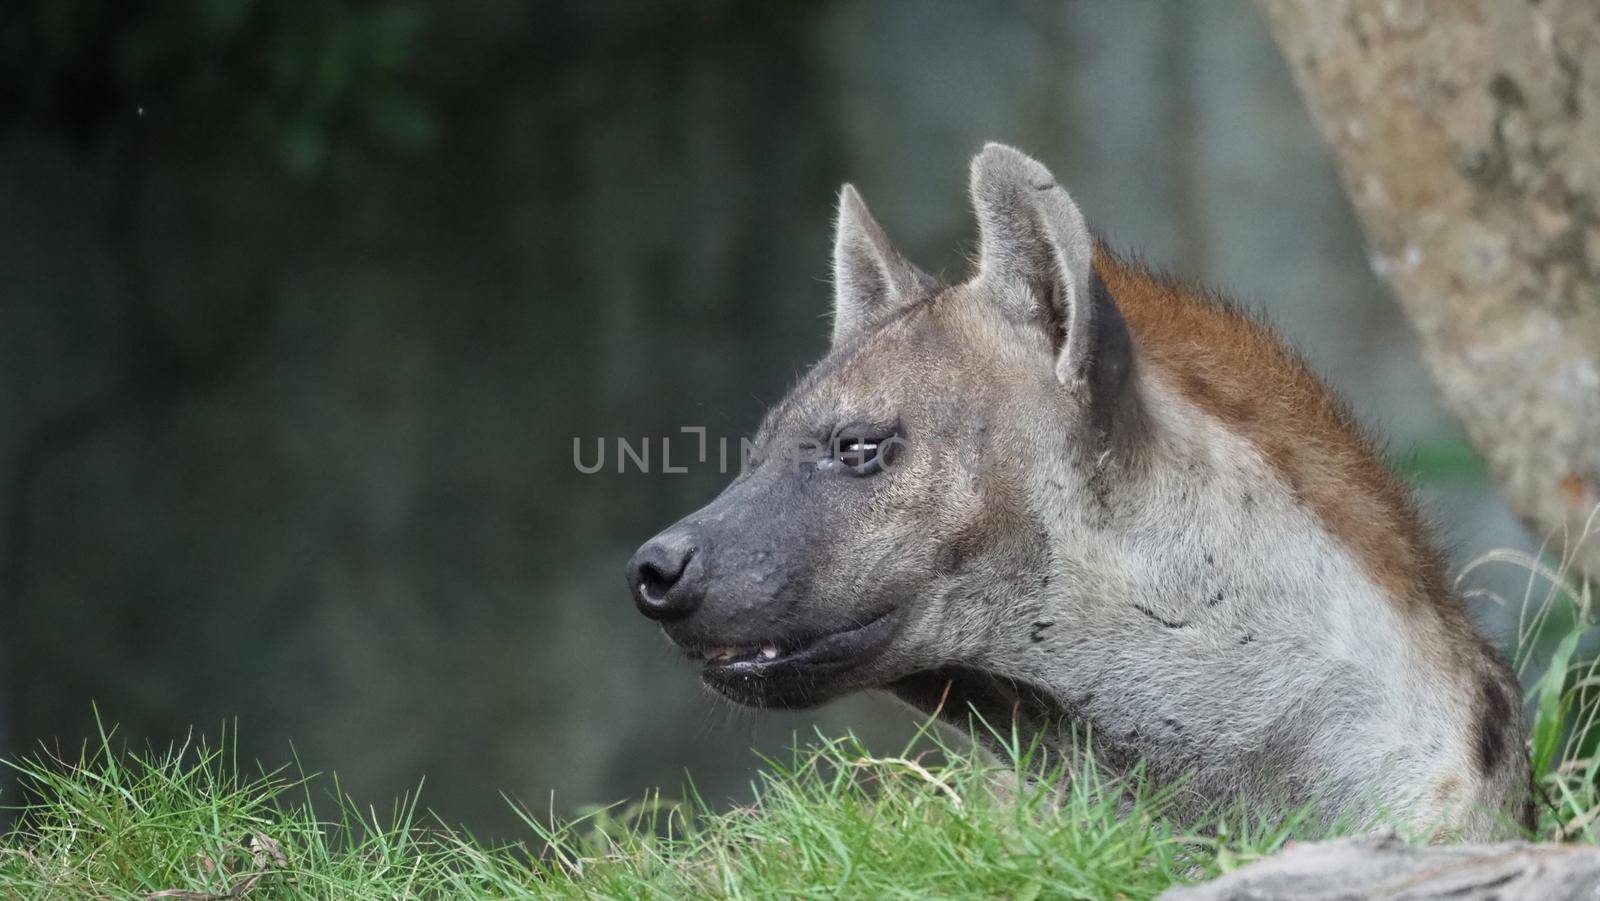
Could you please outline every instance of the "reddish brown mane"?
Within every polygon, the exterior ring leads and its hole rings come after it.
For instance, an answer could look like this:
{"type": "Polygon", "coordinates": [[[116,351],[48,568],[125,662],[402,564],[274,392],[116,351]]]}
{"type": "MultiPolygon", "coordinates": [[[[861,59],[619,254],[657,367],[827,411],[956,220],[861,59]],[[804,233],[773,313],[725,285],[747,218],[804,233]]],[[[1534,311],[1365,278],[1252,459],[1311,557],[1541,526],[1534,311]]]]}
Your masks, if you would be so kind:
{"type": "Polygon", "coordinates": [[[1165,281],[1137,265],[1123,261],[1102,247],[1097,249],[1094,265],[1131,330],[1140,364],[1154,367],[1191,401],[1248,437],[1281,476],[1288,487],[1362,563],[1402,610],[1420,606],[1459,609],[1444,583],[1444,565],[1404,487],[1385,465],[1375,447],[1354,422],[1344,405],[1270,329],[1225,301],[1201,290],[1165,281]]]}

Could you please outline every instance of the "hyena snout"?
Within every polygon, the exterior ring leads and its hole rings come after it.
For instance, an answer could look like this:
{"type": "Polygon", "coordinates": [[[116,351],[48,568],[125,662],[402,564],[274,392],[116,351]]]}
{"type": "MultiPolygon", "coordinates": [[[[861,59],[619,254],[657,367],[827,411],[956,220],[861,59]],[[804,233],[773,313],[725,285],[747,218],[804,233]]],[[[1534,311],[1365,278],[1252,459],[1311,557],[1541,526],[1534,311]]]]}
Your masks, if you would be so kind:
{"type": "Polygon", "coordinates": [[[836,508],[816,485],[807,487],[793,476],[775,472],[738,484],[707,506],[643,544],[628,563],[627,576],[633,601],[641,613],[660,624],[664,636],[700,667],[703,684],[730,699],[751,706],[794,708],[812,706],[849,691],[878,684],[893,674],[887,651],[894,642],[901,622],[900,609],[890,598],[851,590],[851,581],[838,576],[839,561],[819,546],[813,524],[822,519],[822,510],[836,508]]]}
{"type": "Polygon", "coordinates": [[[639,611],[648,618],[663,622],[683,619],[693,613],[704,599],[706,583],[704,560],[692,536],[675,528],[652,538],[638,549],[627,566],[627,575],[634,601],[639,611]]]}

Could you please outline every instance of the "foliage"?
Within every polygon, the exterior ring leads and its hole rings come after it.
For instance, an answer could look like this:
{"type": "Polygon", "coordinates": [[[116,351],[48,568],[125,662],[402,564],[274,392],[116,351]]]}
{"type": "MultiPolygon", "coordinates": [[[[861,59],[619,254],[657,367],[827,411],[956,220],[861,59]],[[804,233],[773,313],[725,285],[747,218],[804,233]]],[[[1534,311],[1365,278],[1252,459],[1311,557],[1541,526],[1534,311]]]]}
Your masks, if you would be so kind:
{"type": "Polygon", "coordinates": [[[1462,434],[1453,433],[1421,441],[1409,446],[1406,451],[1393,457],[1390,462],[1392,467],[1409,481],[1427,483],[1439,486],[1483,486],[1489,484],[1487,469],[1482,458],[1462,434]]]}
{"type": "Polygon", "coordinates": [[[373,4],[339,0],[170,0],[166,2],[111,2],[91,0],[43,0],[9,6],[0,16],[0,128],[24,123],[65,134],[84,147],[145,120],[221,133],[244,127],[268,144],[284,166],[301,175],[315,172],[343,145],[364,140],[403,150],[424,148],[433,138],[432,115],[407,80],[426,15],[421,0],[373,4]]]}
{"type": "Polygon", "coordinates": [[[1463,579],[1485,565],[1511,565],[1527,572],[1523,596],[1515,602],[1520,613],[1512,664],[1522,684],[1530,687],[1530,757],[1539,784],[1541,813],[1539,833],[1558,838],[1600,842],[1600,706],[1600,627],[1594,606],[1594,584],[1571,564],[1587,541],[1600,541],[1600,511],[1598,507],[1579,536],[1572,536],[1557,558],[1544,554],[1530,555],[1505,550],[1492,552],[1471,563],[1462,574],[1463,579]]]}

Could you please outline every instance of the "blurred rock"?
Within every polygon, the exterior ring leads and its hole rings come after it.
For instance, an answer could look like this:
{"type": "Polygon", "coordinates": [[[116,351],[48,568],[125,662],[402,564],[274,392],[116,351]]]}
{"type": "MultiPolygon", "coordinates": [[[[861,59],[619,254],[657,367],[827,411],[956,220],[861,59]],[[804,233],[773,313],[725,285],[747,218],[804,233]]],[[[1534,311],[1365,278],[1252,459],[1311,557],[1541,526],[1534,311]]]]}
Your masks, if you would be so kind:
{"type": "Polygon", "coordinates": [[[1292,845],[1277,855],[1239,869],[1201,886],[1171,889],[1160,896],[1165,901],[1344,901],[1348,899],[1382,898],[1409,901],[1446,898],[1467,901],[1594,899],[1600,891],[1600,847],[1515,842],[1490,845],[1414,846],[1391,836],[1292,845]]]}

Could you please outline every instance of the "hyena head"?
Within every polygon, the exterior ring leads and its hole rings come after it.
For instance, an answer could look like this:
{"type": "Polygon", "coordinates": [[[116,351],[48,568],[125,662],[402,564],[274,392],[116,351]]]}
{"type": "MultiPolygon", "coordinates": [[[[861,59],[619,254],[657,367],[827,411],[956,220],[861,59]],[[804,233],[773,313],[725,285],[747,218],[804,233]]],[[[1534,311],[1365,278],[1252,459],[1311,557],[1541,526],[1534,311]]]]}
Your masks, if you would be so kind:
{"type": "Polygon", "coordinates": [[[977,668],[1038,627],[1039,599],[1054,571],[1072,571],[1071,549],[1051,545],[1046,517],[1091,518],[1140,419],[1129,385],[1131,350],[1127,329],[1091,268],[1093,241],[1077,208],[1042,165],[1011,148],[990,144],[971,164],[971,195],[980,227],[980,256],[974,278],[950,288],[914,267],[893,250],[851,186],[841,190],[836,234],[834,327],[830,351],[766,417],[741,475],[710,503],[643,544],[627,567],[636,606],[693,658],[703,660],[705,684],[735,701],[762,706],[808,707],[853,690],[892,685],[951,665],[977,668]],[[1052,498],[1047,515],[1037,500],[1044,491],[1052,498]]]}

